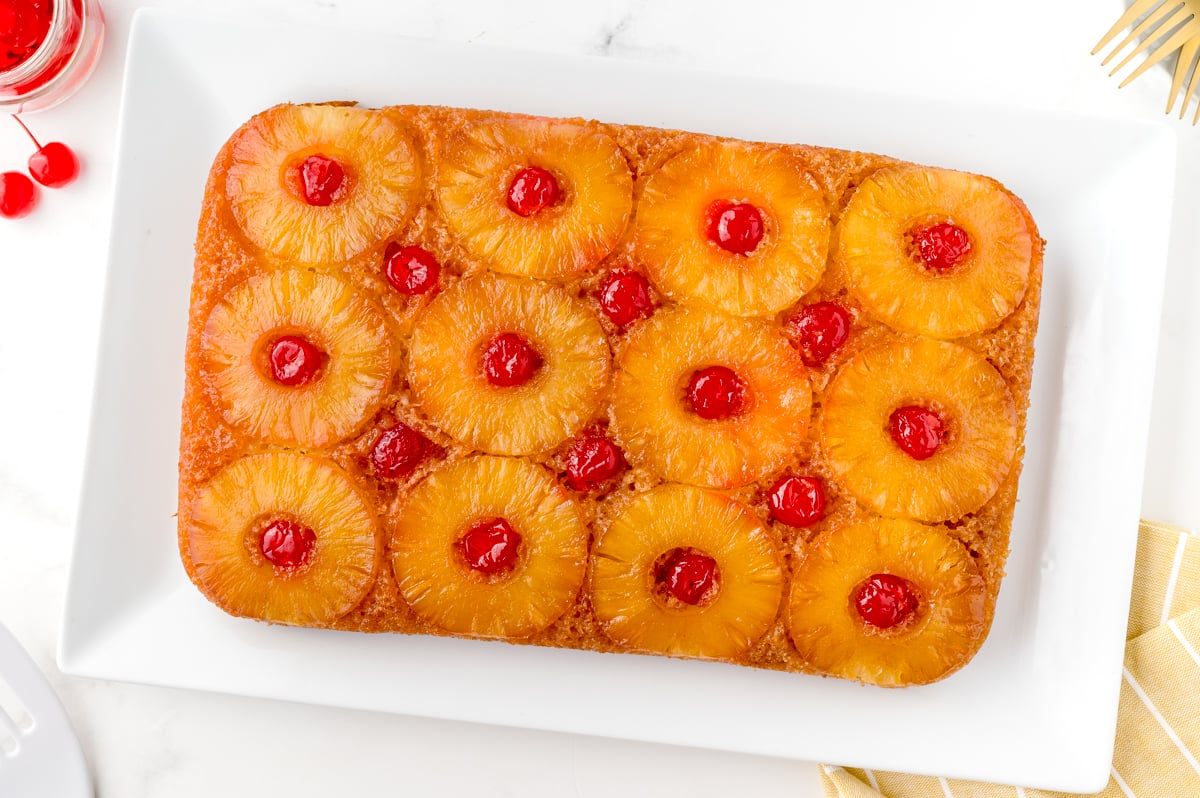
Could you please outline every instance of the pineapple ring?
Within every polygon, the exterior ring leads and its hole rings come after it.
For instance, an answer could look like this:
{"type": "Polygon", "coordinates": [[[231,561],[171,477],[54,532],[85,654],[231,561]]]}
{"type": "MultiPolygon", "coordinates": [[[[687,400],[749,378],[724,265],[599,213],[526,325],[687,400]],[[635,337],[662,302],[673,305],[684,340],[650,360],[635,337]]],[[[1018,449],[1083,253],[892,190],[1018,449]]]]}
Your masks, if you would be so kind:
{"type": "Polygon", "coordinates": [[[577,432],[596,414],[610,367],[610,355],[601,325],[585,305],[555,286],[533,280],[484,273],[461,281],[435,298],[417,318],[410,343],[409,381],[422,409],[443,431],[472,447],[491,454],[527,455],[550,449],[577,432]],[[494,335],[513,331],[533,344],[544,364],[529,383],[518,387],[497,388],[488,382],[481,368],[481,352],[494,335]]]}
{"type": "Polygon", "coordinates": [[[703,304],[736,315],[772,315],[795,303],[818,283],[825,267],[830,235],[829,213],[822,194],[815,182],[794,159],[777,149],[735,142],[717,142],[682,151],[647,178],[635,218],[637,254],[656,286],[672,299],[703,304]],[[714,201],[748,202],[758,208],[764,217],[764,237],[749,255],[727,253],[709,240],[705,228],[706,213],[714,201]]]}
{"type": "Polygon", "coordinates": [[[201,371],[225,420],[242,433],[273,444],[318,447],[328,446],[355,434],[379,408],[389,384],[394,364],[393,346],[385,317],[373,302],[336,277],[307,270],[286,270],[253,276],[232,288],[211,312],[201,336],[201,371]],[[265,349],[274,336],[298,333],[329,355],[318,379],[294,388],[274,382],[265,366],[265,349]]]}
{"type": "Polygon", "coordinates": [[[659,313],[633,331],[620,361],[613,392],[612,413],[617,438],[633,462],[670,481],[720,488],[742,486],[778,470],[806,439],[812,399],[807,372],[799,353],[789,345],[780,332],[764,321],[682,306],[659,313]],[[744,413],[722,420],[707,420],[694,413],[685,402],[685,388],[695,370],[715,365],[728,366],[746,383],[750,406],[744,413]]]}
{"type": "Polygon", "coordinates": [[[470,124],[449,133],[437,179],[437,195],[448,225],[465,246],[495,272],[540,278],[571,277],[586,271],[607,256],[626,229],[632,207],[632,178],[628,164],[615,140],[595,125],[543,119],[501,118],[470,124]],[[507,207],[507,192],[515,175],[527,166],[539,166],[554,175],[564,196],[560,202],[529,217],[521,217],[507,207]]]}
{"type": "Polygon", "coordinates": [[[226,466],[201,488],[186,512],[185,540],[197,585],[216,604],[233,615],[293,625],[327,625],[356,607],[371,589],[382,547],[376,518],[365,498],[336,463],[314,456],[275,451],[246,456],[226,466]],[[282,516],[296,521],[316,532],[316,540],[308,561],[293,572],[275,567],[263,556],[253,533],[265,519],[282,516]]]}
{"type": "Polygon", "coordinates": [[[1018,417],[1007,382],[983,356],[960,345],[929,339],[915,339],[881,344],[859,353],[838,372],[825,394],[821,435],[823,447],[840,483],[861,502],[884,515],[932,522],[955,519],[979,509],[995,494],[1012,465],[1016,451],[1018,417]],[[898,408],[914,404],[933,408],[948,427],[948,437],[927,460],[914,460],[893,441],[889,431],[889,417],[898,408]]]}
{"type": "Polygon", "coordinates": [[[930,683],[965,665],[982,642],[987,624],[985,582],[967,549],[943,530],[909,520],[880,518],[827,531],[811,542],[794,573],[787,611],[788,631],[802,660],[822,673],[882,686],[896,686],[930,683]],[[879,572],[902,577],[914,585],[919,597],[918,609],[911,621],[889,630],[878,630],[862,620],[852,602],[860,585],[879,572]]]}
{"type": "Polygon", "coordinates": [[[523,460],[482,455],[454,463],[431,474],[410,491],[397,511],[391,539],[392,564],[401,593],[420,618],[451,633],[479,637],[510,638],[525,637],[544,630],[574,604],[585,577],[589,533],[568,493],[543,468],[523,460]],[[499,576],[483,576],[471,570],[456,550],[456,543],[474,521],[496,517],[505,518],[522,537],[513,569],[499,576]]]}
{"type": "Polygon", "coordinates": [[[251,243],[291,263],[343,262],[391,236],[407,222],[417,208],[421,184],[419,158],[410,137],[383,112],[339,105],[279,105],[253,118],[232,138],[232,160],[227,173],[226,191],[236,220],[251,243]],[[303,199],[295,173],[298,163],[316,153],[336,160],[346,170],[349,191],[327,206],[312,206],[303,199]]]}
{"type": "Polygon", "coordinates": [[[1017,309],[1027,291],[1038,235],[1026,207],[993,179],[960,172],[909,166],[882,168],[857,187],[840,222],[838,260],[845,264],[851,289],[868,313],[898,330],[945,339],[962,337],[992,329],[1017,309]],[[927,267],[912,255],[911,229],[928,221],[948,221],[966,231],[973,250],[964,262],[943,274],[927,267]]]}
{"type": "Polygon", "coordinates": [[[592,559],[591,595],[594,611],[608,637],[625,647],[680,656],[719,659],[741,655],[770,629],[775,621],[783,594],[783,577],[776,545],[759,520],[743,505],[728,497],[690,486],[664,485],[639,495],[626,505],[597,540],[592,559]],[[706,604],[669,606],[655,594],[654,563],[665,553],[678,548],[699,550],[716,560],[719,588],[712,602],[706,604]]]}

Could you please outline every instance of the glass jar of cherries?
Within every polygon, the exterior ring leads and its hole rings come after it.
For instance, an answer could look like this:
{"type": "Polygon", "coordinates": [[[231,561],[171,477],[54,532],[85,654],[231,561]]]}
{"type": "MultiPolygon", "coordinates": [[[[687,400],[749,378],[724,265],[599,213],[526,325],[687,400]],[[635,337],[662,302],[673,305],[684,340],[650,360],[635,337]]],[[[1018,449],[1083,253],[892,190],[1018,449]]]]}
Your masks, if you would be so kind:
{"type": "Polygon", "coordinates": [[[27,172],[13,171],[0,172],[0,218],[15,219],[29,214],[37,203],[38,193],[34,180],[47,188],[60,188],[74,181],[79,172],[79,162],[72,150],[61,142],[41,143],[16,114],[47,109],[61,102],[76,91],[93,71],[98,60],[103,39],[104,19],[98,0],[0,0],[0,114],[10,114],[25,131],[36,149],[28,159],[27,172]]]}
{"type": "Polygon", "coordinates": [[[100,53],[104,28],[104,19],[98,0],[0,0],[0,113],[14,114],[42,110],[56,105],[76,91],[94,69],[100,53]]]}

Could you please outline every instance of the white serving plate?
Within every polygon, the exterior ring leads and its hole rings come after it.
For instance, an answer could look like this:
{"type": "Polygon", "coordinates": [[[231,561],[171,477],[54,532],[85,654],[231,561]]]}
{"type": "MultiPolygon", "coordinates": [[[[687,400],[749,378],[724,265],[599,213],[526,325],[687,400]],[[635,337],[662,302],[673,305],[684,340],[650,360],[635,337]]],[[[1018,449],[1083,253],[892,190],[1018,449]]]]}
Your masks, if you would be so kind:
{"type": "Polygon", "coordinates": [[[89,451],[59,654],[60,668],[71,674],[402,713],[696,746],[1075,791],[1097,791],[1105,784],[1110,764],[1149,415],[1174,166],[1174,135],[1156,126],[861,94],[606,59],[538,54],[312,27],[253,27],[231,20],[151,10],[138,12],[131,37],[121,117],[109,272],[89,451]],[[275,627],[226,617],[190,584],[178,559],[175,532],[177,446],[194,231],[210,161],[227,136],[250,115],[277,102],[354,99],[366,104],[446,104],[680,128],[751,139],[798,142],[870,151],[997,176],[1025,199],[1049,242],[1025,464],[1008,568],[990,638],[966,669],[933,686],[889,691],[831,679],[653,657],[601,654],[419,636],[367,635],[275,627]]]}

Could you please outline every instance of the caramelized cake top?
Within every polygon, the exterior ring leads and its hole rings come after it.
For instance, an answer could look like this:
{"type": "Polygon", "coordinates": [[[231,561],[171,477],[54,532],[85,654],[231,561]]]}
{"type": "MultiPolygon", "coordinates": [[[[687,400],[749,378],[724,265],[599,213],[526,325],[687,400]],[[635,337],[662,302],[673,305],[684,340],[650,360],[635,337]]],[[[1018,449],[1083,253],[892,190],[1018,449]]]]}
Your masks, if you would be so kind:
{"type": "Polygon", "coordinates": [[[1003,572],[1020,468],[1041,282],[1042,242],[1024,204],[993,179],[834,149],[736,141],[680,131],[429,106],[372,109],[332,104],[273,106],[239,128],[217,155],[206,188],[196,247],[180,458],[179,550],[190,577],[211,601],[232,614],[273,622],[342,629],[494,637],[522,643],[715,659],[749,666],[822,673],[892,686],[933,682],[967,663],[986,636],[1003,572]]]}

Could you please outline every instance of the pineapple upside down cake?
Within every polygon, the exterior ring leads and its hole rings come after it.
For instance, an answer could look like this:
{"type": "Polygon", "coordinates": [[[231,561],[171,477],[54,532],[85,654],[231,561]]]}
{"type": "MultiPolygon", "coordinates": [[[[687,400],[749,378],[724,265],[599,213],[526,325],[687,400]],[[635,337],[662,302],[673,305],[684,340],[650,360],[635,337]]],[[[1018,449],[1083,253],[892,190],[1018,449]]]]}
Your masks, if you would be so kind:
{"type": "Polygon", "coordinates": [[[350,630],[454,635],[615,652],[653,653],[836,676],[886,686],[930,683],[965,665],[986,637],[1005,564],[1019,475],[1041,284],[1042,241],[1026,206],[994,179],[866,154],[796,145],[758,144],[670,130],[437,107],[275,106],[245,122],[217,155],[204,196],[191,301],[180,467],[179,543],[185,569],[204,595],[229,614],[276,623],[350,630]]]}

